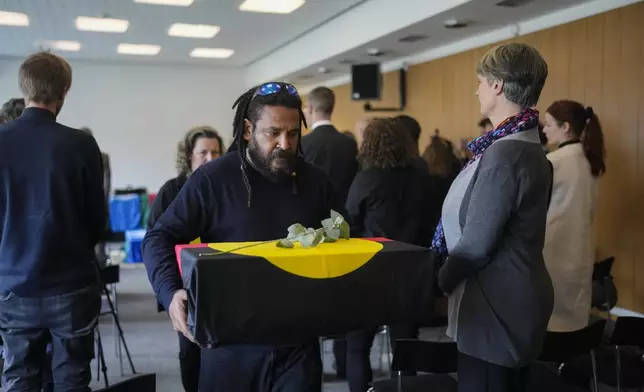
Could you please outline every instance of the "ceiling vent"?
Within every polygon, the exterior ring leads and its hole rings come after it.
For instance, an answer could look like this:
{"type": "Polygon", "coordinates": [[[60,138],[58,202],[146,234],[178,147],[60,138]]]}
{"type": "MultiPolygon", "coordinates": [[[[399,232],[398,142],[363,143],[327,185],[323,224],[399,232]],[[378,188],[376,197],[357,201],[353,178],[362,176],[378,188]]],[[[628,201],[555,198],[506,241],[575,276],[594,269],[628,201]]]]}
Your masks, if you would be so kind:
{"type": "Polygon", "coordinates": [[[323,74],[328,74],[332,72],[332,69],[330,69],[322,66],[318,68],[318,73],[323,74]]]}
{"type": "Polygon", "coordinates": [[[503,7],[512,8],[516,8],[524,6],[534,1],[535,0],[502,0],[496,4],[496,6],[503,7]]]}
{"type": "Polygon", "coordinates": [[[399,39],[399,42],[406,43],[412,43],[420,41],[429,38],[427,35],[419,34],[413,34],[406,36],[399,39]]]}
{"type": "Polygon", "coordinates": [[[355,63],[355,61],[351,59],[344,59],[339,61],[339,63],[343,65],[351,65],[355,63]]]}
{"type": "Polygon", "coordinates": [[[308,74],[304,74],[299,76],[296,78],[299,80],[307,80],[313,78],[313,75],[308,74]]]}
{"type": "Polygon", "coordinates": [[[445,21],[444,24],[445,28],[452,29],[458,29],[467,27],[470,23],[468,21],[460,20],[458,20],[453,18],[445,21]]]}
{"type": "Polygon", "coordinates": [[[369,49],[367,52],[368,56],[373,57],[379,57],[387,55],[391,53],[388,51],[384,51],[377,49],[369,49]]]}

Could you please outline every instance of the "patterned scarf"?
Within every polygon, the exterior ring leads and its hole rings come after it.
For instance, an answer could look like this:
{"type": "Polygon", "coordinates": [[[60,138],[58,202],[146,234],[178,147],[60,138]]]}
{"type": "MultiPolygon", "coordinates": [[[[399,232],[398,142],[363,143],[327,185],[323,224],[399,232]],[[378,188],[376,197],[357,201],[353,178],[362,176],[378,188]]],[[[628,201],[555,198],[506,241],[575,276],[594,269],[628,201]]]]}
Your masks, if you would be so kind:
{"type": "MultiPolygon", "coordinates": [[[[492,145],[496,141],[506,136],[518,133],[527,130],[533,129],[538,126],[539,116],[539,111],[528,108],[502,122],[497,128],[478,137],[468,144],[468,148],[474,156],[464,165],[463,170],[471,164],[481,158],[486,149],[492,145]]],[[[447,256],[448,252],[443,227],[442,218],[436,229],[432,242],[431,249],[438,254],[442,256],[447,256]]]]}

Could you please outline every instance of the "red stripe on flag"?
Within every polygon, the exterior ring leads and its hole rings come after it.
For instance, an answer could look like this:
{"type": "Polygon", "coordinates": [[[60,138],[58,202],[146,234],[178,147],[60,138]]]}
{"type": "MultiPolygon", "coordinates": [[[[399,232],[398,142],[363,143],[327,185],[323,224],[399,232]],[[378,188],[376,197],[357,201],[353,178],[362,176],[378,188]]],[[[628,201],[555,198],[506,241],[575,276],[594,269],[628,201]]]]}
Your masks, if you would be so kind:
{"type": "Polygon", "coordinates": [[[199,244],[192,244],[176,245],[175,248],[175,254],[180,274],[182,273],[182,267],[180,257],[181,250],[187,248],[195,248],[208,247],[208,245],[206,244],[201,243],[199,244]]]}
{"type": "Polygon", "coordinates": [[[364,238],[362,239],[372,241],[377,242],[391,242],[392,240],[382,237],[375,237],[371,238],[364,238]]]}

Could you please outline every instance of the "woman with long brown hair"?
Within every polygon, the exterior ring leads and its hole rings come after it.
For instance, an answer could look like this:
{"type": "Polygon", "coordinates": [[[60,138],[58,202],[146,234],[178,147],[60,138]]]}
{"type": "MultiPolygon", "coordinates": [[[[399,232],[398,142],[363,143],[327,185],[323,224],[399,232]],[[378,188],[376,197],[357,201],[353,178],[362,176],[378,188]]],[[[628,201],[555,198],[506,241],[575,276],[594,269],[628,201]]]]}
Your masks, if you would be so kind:
{"type": "Polygon", "coordinates": [[[549,325],[549,331],[570,331],[582,329],[588,325],[591,306],[591,290],[594,259],[594,250],[592,238],[592,226],[596,209],[599,177],[604,174],[606,168],[604,160],[605,154],[603,134],[599,120],[592,108],[570,100],[562,100],[552,103],[548,108],[545,115],[544,133],[550,144],[558,145],[558,149],[546,155],[554,167],[554,184],[551,204],[548,213],[544,258],[553,282],[555,293],[555,306],[549,325]]]}
{"type": "Polygon", "coordinates": [[[446,196],[452,183],[459,173],[461,168],[460,162],[443,139],[436,135],[432,137],[430,142],[423,153],[422,157],[426,164],[428,169],[430,179],[431,189],[434,196],[431,202],[432,218],[433,226],[436,226],[441,215],[442,206],[446,196]]]}
{"type": "MultiPolygon", "coordinates": [[[[352,223],[352,232],[358,237],[383,237],[399,241],[428,247],[431,243],[431,237],[434,226],[430,219],[428,207],[433,204],[429,190],[428,175],[414,166],[414,159],[418,158],[414,141],[402,122],[391,118],[373,119],[364,131],[358,158],[362,170],[356,176],[349,192],[347,203],[348,220],[352,223]]],[[[367,390],[372,377],[369,355],[376,329],[367,329],[347,334],[346,372],[351,392],[363,392],[367,390]]],[[[418,329],[416,325],[394,325],[389,327],[392,346],[397,339],[417,337],[418,329]]]]}

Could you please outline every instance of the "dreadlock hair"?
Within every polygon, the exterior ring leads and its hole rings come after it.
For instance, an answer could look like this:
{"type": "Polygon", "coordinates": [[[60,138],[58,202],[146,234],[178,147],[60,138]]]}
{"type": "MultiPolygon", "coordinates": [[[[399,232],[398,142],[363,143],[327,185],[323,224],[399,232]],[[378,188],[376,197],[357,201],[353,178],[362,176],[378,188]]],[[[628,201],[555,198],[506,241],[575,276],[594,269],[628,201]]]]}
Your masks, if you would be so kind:
{"type": "MultiPolygon", "coordinates": [[[[258,95],[253,98],[256,91],[262,86],[255,86],[244,93],[236,100],[232,107],[236,110],[233,122],[233,141],[227,151],[237,151],[241,160],[241,168],[243,180],[248,193],[247,205],[251,208],[252,191],[248,176],[248,168],[250,164],[246,156],[246,151],[247,143],[244,137],[245,129],[245,120],[249,120],[254,127],[261,115],[264,106],[280,106],[298,110],[300,119],[300,131],[298,137],[297,153],[302,154],[301,142],[301,134],[302,125],[307,126],[302,107],[302,101],[299,96],[290,94],[283,87],[279,92],[266,95],[258,95]]],[[[294,182],[294,191],[296,194],[296,188],[294,182]]]]}

